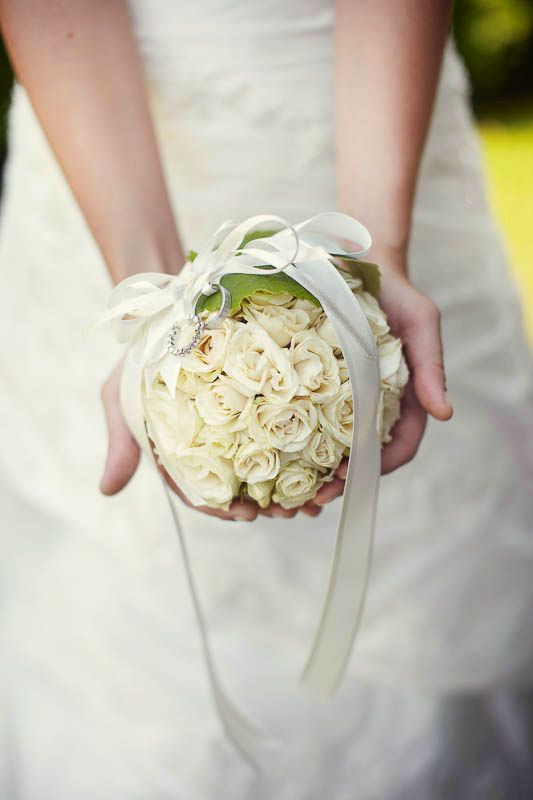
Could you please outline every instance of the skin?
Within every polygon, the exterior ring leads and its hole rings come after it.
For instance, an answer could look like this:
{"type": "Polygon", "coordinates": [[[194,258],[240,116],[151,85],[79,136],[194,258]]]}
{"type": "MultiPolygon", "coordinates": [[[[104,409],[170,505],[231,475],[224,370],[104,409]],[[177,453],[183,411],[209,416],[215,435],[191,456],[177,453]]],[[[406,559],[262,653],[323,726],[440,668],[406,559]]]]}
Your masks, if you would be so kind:
{"type": "MultiPolygon", "coordinates": [[[[374,0],[370,3],[354,0],[336,0],[335,60],[336,157],[339,208],[362,221],[372,233],[374,243],[369,258],[380,265],[382,276],[381,305],[386,312],[392,332],[402,339],[411,377],[402,402],[402,417],[393,430],[393,441],[382,449],[382,474],[389,473],[411,460],[415,456],[424,432],[428,414],[441,422],[450,419],[453,409],[447,396],[440,330],[440,313],[434,303],[411,284],[408,275],[408,252],[412,210],[419,166],[428,130],[445,40],[448,33],[452,4],[446,0],[395,0],[393,14],[389,0],[374,0]]],[[[319,491],[314,503],[322,505],[342,494],[347,464],[344,460],[335,479],[319,491]]]]}
{"type": "MultiPolygon", "coordinates": [[[[373,233],[375,245],[371,254],[383,271],[383,288],[380,300],[395,334],[402,337],[412,377],[404,397],[402,418],[394,430],[394,441],[382,450],[382,473],[390,472],[410,460],[417,450],[429,414],[442,421],[453,413],[446,394],[437,308],[410,283],[407,274],[409,234],[417,173],[429,122],[443,47],[449,24],[451,2],[439,0],[372,0],[338,0],[335,40],[335,87],[337,171],[340,209],[362,220],[373,233]]],[[[184,258],[177,226],[165,183],[139,58],[126,0],[0,0],[0,21],[5,42],[19,82],[24,85],[46,135],[92,233],[114,283],[140,271],[175,273],[184,258]]],[[[102,395],[109,435],[108,453],[100,488],[106,496],[119,492],[129,481],[138,466],[140,450],[129,432],[120,410],[119,393],[121,363],[117,365],[104,385],[102,395]]],[[[293,517],[298,511],[313,516],[343,491],[346,463],[341,464],[336,478],[299,510],[285,510],[275,504],[260,512],[253,502],[235,500],[228,512],[198,509],[223,519],[254,520],[258,513],[274,517],[293,517]]]]}

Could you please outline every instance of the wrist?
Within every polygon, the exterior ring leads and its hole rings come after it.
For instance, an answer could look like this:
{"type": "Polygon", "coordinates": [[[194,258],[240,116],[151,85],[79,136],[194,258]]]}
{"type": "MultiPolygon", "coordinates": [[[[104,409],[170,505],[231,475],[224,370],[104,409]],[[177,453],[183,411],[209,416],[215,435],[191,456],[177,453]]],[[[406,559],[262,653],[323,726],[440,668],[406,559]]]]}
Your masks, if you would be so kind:
{"type": "Polygon", "coordinates": [[[103,254],[112,279],[115,284],[134,274],[149,272],[156,272],[170,274],[177,274],[185,262],[185,256],[177,234],[160,239],[152,239],[140,240],[134,238],[116,252],[103,254]]]}
{"type": "Polygon", "coordinates": [[[381,241],[373,239],[373,243],[368,255],[368,259],[378,265],[382,273],[392,273],[401,277],[408,278],[408,269],[407,246],[403,244],[383,244],[381,241]]]}
{"type": "Polygon", "coordinates": [[[370,190],[363,195],[359,192],[345,190],[339,192],[339,206],[340,210],[361,221],[370,232],[373,244],[367,257],[384,268],[405,275],[407,271],[407,260],[411,223],[411,205],[410,194],[404,185],[395,185],[391,180],[386,187],[378,187],[379,191],[374,187],[374,191],[370,190]]]}

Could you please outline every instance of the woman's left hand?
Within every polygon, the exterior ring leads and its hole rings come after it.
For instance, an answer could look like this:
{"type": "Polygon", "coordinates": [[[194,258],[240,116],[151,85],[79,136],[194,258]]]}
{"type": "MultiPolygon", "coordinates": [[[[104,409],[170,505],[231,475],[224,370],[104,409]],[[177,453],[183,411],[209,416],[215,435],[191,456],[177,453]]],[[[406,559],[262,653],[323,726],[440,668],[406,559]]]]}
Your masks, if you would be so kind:
{"type": "MultiPolygon", "coordinates": [[[[383,279],[379,302],[387,314],[392,333],[402,339],[405,354],[410,370],[410,379],[402,399],[402,415],[392,432],[393,440],[382,449],[381,460],[381,475],[389,473],[410,461],[416,454],[424,432],[428,414],[438,420],[444,421],[451,418],[453,410],[447,396],[440,329],[440,314],[436,305],[411,284],[403,269],[382,269],[383,279]]],[[[340,466],[334,479],[320,489],[312,503],[322,507],[343,493],[349,459],[344,459],[340,466]]]]}

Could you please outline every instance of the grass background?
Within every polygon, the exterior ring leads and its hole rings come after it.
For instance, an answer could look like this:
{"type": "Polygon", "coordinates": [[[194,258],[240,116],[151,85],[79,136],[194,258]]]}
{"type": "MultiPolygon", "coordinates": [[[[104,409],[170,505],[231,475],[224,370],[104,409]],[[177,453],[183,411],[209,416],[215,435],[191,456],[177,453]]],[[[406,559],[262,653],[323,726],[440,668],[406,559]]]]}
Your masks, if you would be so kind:
{"type": "Polygon", "coordinates": [[[533,340],[533,101],[522,100],[483,115],[478,124],[484,148],[491,203],[504,234],[509,255],[509,263],[518,283],[523,301],[525,323],[531,343],[533,340]]]}

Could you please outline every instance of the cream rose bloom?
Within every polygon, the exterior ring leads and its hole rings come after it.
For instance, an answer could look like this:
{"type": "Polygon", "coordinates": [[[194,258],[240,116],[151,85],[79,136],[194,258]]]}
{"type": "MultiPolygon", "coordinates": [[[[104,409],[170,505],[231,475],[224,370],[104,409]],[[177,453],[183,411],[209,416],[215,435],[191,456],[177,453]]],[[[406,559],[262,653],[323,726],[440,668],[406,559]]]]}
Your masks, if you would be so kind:
{"type": "Polygon", "coordinates": [[[314,303],[307,299],[296,298],[293,303],[292,308],[305,311],[308,315],[310,319],[310,323],[313,325],[315,324],[317,319],[323,312],[322,306],[314,303]]]}
{"type": "Polygon", "coordinates": [[[355,293],[357,299],[369,323],[371,330],[375,337],[383,336],[389,332],[389,327],[386,315],[380,306],[376,298],[368,292],[363,290],[355,293]]]}
{"type": "Polygon", "coordinates": [[[258,442],[262,441],[267,447],[279,449],[283,452],[295,452],[303,449],[307,445],[318,422],[318,415],[316,407],[309,398],[295,398],[289,403],[284,405],[270,402],[265,398],[258,398],[254,404],[251,415],[250,430],[252,438],[258,442]]]}
{"type": "Polygon", "coordinates": [[[285,402],[293,397],[297,388],[297,377],[294,373],[288,351],[280,347],[261,326],[254,322],[236,323],[237,327],[229,343],[224,364],[224,371],[230,377],[250,396],[263,392],[281,402],[285,402]]]}
{"type": "Polygon", "coordinates": [[[280,304],[272,305],[258,306],[245,301],[241,312],[246,320],[255,322],[265,329],[278,345],[284,347],[289,344],[294,334],[307,328],[311,320],[310,316],[306,310],[299,308],[288,308],[280,304]]]}
{"type": "Polygon", "coordinates": [[[178,375],[176,384],[177,388],[186,394],[190,397],[194,398],[200,389],[205,385],[205,381],[194,373],[182,368],[180,368],[178,375]]]}
{"type": "Polygon", "coordinates": [[[288,308],[292,306],[294,302],[294,298],[292,294],[284,293],[275,294],[264,290],[259,290],[248,297],[245,302],[257,308],[263,308],[267,306],[276,305],[284,306],[288,308]]]}
{"type": "Polygon", "coordinates": [[[299,385],[298,394],[306,395],[316,402],[321,403],[327,401],[336,395],[340,386],[340,379],[337,361],[330,345],[318,336],[316,332],[312,330],[300,332],[293,337],[291,344],[292,363],[299,379],[299,385]]]}
{"type": "Polygon", "coordinates": [[[320,406],[318,411],[321,424],[332,436],[345,446],[351,446],[353,431],[354,416],[353,411],[353,402],[350,382],[345,382],[341,387],[338,393],[334,398],[320,406]]]}
{"type": "Polygon", "coordinates": [[[313,498],[324,481],[316,468],[312,466],[305,460],[297,459],[289,462],[282,468],[276,480],[274,490],[272,494],[272,500],[287,509],[303,505],[307,501],[313,498]]]}
{"type": "Polygon", "coordinates": [[[407,365],[403,356],[401,340],[389,334],[378,339],[378,347],[381,379],[383,387],[394,390],[401,390],[407,384],[409,376],[407,365]]]}
{"type": "Polygon", "coordinates": [[[196,407],[203,421],[210,426],[224,426],[230,432],[244,429],[247,425],[253,398],[241,391],[237,383],[222,375],[213,382],[204,384],[199,390],[195,398],[196,407]]]}
{"type": "Polygon", "coordinates": [[[185,394],[177,389],[174,399],[166,386],[158,381],[154,385],[151,392],[144,395],[144,409],[149,430],[152,432],[160,447],[168,454],[174,453],[190,446],[194,441],[201,427],[202,422],[197,412],[193,401],[185,394]]]}
{"type": "Polygon", "coordinates": [[[377,426],[382,442],[386,444],[392,440],[391,432],[401,413],[401,400],[402,392],[409,379],[409,372],[403,355],[401,341],[389,334],[388,334],[378,339],[378,348],[380,365],[381,383],[382,388],[378,412],[377,426]]]}
{"type": "Polygon", "coordinates": [[[203,425],[196,437],[195,443],[208,445],[212,452],[219,456],[233,460],[239,446],[247,441],[248,437],[245,431],[230,432],[226,427],[219,427],[208,425],[203,425]]]}
{"type": "Polygon", "coordinates": [[[238,492],[239,482],[231,460],[221,457],[215,453],[209,445],[201,445],[185,449],[175,456],[173,460],[177,474],[183,481],[185,494],[187,485],[198,493],[208,505],[226,509],[238,492]]]}
{"type": "Polygon", "coordinates": [[[347,366],[344,358],[338,358],[339,376],[342,385],[349,380],[349,375],[347,366]]]}
{"type": "Polygon", "coordinates": [[[279,452],[274,448],[265,447],[264,443],[249,439],[238,448],[234,458],[234,466],[237,477],[249,484],[259,483],[271,480],[277,476],[280,468],[280,461],[279,452]]]}
{"type": "Polygon", "coordinates": [[[389,443],[393,438],[391,434],[392,429],[401,416],[401,396],[399,392],[382,390],[380,394],[377,422],[377,431],[383,444],[389,443]]]}
{"type": "Polygon", "coordinates": [[[227,318],[223,323],[221,328],[205,330],[196,348],[183,357],[181,364],[182,369],[190,372],[208,381],[214,380],[220,373],[224,363],[229,342],[233,339],[235,328],[237,324],[233,319],[227,318]]]}
{"type": "Polygon", "coordinates": [[[262,391],[262,394],[271,402],[281,404],[285,404],[292,401],[299,388],[299,382],[297,373],[291,365],[289,359],[289,367],[285,369],[281,370],[275,367],[271,369],[262,391]]]}
{"type": "Polygon", "coordinates": [[[256,501],[261,508],[265,508],[270,504],[272,492],[275,482],[274,480],[247,484],[246,491],[250,498],[256,501]]]}
{"type": "Polygon", "coordinates": [[[344,265],[342,261],[336,265],[339,271],[350,289],[354,292],[359,292],[363,290],[364,286],[362,279],[353,275],[350,270],[344,265]]]}
{"type": "Polygon", "coordinates": [[[317,319],[315,325],[315,329],[318,336],[329,345],[337,357],[341,355],[342,351],[332,324],[330,320],[324,312],[317,319]]]}
{"type": "Polygon", "coordinates": [[[328,469],[336,469],[339,465],[343,455],[344,445],[340,443],[325,429],[319,427],[313,434],[308,444],[302,454],[303,458],[308,460],[318,467],[328,469]]]}

